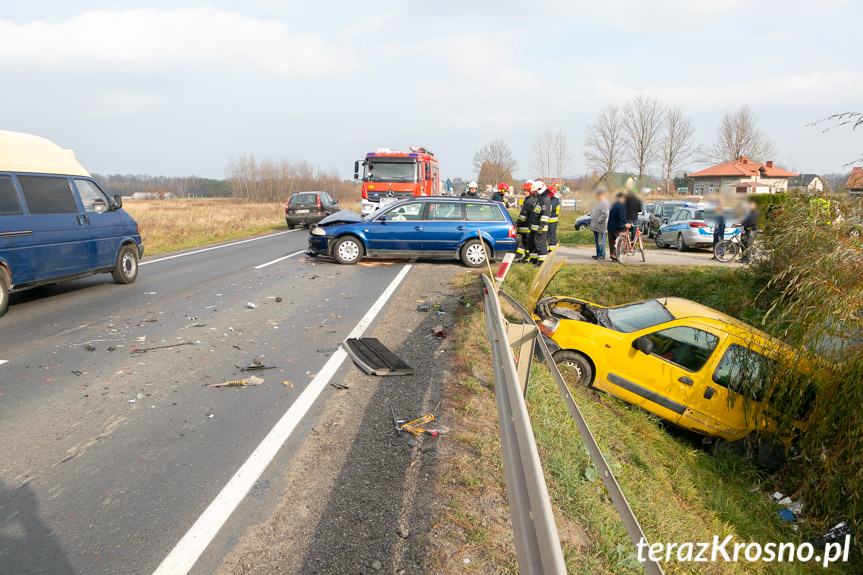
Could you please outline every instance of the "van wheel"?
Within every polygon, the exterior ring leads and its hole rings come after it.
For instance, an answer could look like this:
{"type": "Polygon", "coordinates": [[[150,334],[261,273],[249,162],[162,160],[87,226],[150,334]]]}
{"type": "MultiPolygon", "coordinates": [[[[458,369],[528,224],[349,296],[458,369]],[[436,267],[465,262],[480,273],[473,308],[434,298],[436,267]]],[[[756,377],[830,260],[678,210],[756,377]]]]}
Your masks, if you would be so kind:
{"type": "Polygon", "coordinates": [[[296,228],[296,225],[292,223],[288,222],[286,222],[288,230],[292,230],[296,228]]]}
{"type": "Polygon", "coordinates": [[[333,255],[339,264],[355,264],[360,260],[363,254],[363,247],[359,239],[353,236],[344,236],[336,241],[333,248],[333,255]]]}
{"type": "Polygon", "coordinates": [[[115,282],[121,284],[131,284],[136,280],[138,273],[138,252],[136,247],[128,244],[121,247],[118,254],[117,263],[114,271],[112,271],[112,276],[115,282]]]}
{"type": "Polygon", "coordinates": [[[9,295],[9,283],[10,285],[9,277],[5,269],[0,268],[0,316],[2,316],[8,311],[9,295]]]}
{"type": "Polygon", "coordinates": [[[591,363],[586,356],[579,352],[568,350],[559,350],[553,354],[553,358],[559,369],[564,380],[577,386],[586,388],[591,386],[594,378],[593,368],[591,363]]]}
{"type": "Polygon", "coordinates": [[[465,243],[461,251],[460,257],[464,265],[471,268],[477,268],[483,266],[486,262],[486,246],[478,239],[472,239],[465,243]]]}

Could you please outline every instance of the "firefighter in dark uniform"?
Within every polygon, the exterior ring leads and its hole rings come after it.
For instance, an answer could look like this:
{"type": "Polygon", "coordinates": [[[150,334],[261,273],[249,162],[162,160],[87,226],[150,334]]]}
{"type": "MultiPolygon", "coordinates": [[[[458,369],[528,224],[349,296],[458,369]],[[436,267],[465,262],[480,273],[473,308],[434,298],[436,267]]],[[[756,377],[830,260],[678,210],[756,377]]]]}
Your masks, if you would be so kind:
{"type": "Polygon", "coordinates": [[[537,197],[537,201],[528,220],[530,229],[529,238],[529,245],[530,249],[528,263],[532,263],[538,266],[542,264],[547,258],[548,252],[548,227],[550,215],[551,202],[546,185],[540,180],[536,180],[532,187],[532,195],[537,197]]]}
{"type": "Polygon", "coordinates": [[[556,233],[558,226],[561,202],[559,195],[555,187],[553,185],[548,187],[551,202],[549,222],[548,237],[549,250],[553,250],[558,245],[556,233]]]}
{"type": "Polygon", "coordinates": [[[525,183],[522,189],[525,196],[516,224],[517,237],[519,238],[519,246],[516,253],[518,261],[527,262],[530,249],[529,243],[530,230],[528,220],[536,203],[536,196],[531,192],[533,181],[531,180],[525,183]]]}

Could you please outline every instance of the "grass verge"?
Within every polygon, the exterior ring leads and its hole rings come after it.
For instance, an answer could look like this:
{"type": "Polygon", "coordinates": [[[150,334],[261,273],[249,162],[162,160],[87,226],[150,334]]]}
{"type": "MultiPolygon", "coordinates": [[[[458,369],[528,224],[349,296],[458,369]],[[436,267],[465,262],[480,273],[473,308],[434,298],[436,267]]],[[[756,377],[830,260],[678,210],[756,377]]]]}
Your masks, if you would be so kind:
{"type": "MultiPolygon", "coordinates": [[[[793,491],[735,456],[714,457],[702,448],[696,437],[665,426],[656,417],[607,395],[579,389],[576,399],[651,542],[707,542],[731,535],[734,542],[799,542],[809,529],[781,522],[769,494],[776,488],[793,491]]],[[[459,566],[460,572],[505,573],[518,571],[508,524],[506,507],[495,512],[488,504],[506,499],[495,410],[490,349],[485,338],[481,303],[460,310],[457,324],[452,333],[455,377],[448,390],[448,403],[454,415],[453,452],[440,487],[447,504],[446,535],[462,553],[472,552],[472,564],[459,566]],[[465,512],[481,523],[464,520],[465,512]]],[[[569,574],[643,573],[624,529],[548,371],[543,365],[534,365],[527,401],[557,520],[569,574]]],[[[669,294],[693,299],[750,322],[758,322],[764,312],[752,303],[759,289],[751,275],[721,268],[659,268],[649,270],[617,267],[567,266],[556,277],[548,293],[572,295],[609,305],[669,294]]],[[[747,573],[796,574],[826,571],[813,563],[686,563],[673,560],[664,564],[666,573],[742,574],[747,573]]],[[[506,290],[523,301],[533,270],[516,266],[507,278],[506,290]]],[[[461,276],[459,290],[472,302],[480,297],[482,284],[475,273],[461,276]]],[[[827,572],[841,572],[841,565],[827,572]]]]}
{"type": "Polygon", "coordinates": [[[146,253],[150,255],[204,245],[285,228],[284,203],[252,203],[234,199],[212,198],[189,198],[165,200],[131,200],[124,203],[124,208],[139,224],[146,253]]]}

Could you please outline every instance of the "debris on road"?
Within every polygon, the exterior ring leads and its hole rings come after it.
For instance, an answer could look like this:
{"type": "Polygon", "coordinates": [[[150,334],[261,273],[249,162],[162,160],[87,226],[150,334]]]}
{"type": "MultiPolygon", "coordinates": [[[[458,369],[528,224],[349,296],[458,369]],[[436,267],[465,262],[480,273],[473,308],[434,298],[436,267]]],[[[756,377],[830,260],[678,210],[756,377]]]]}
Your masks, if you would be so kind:
{"type": "Polygon", "coordinates": [[[247,302],[245,305],[245,307],[251,309],[255,309],[258,307],[255,303],[251,302],[247,302]]]}
{"type": "Polygon", "coordinates": [[[425,424],[432,422],[435,418],[433,413],[429,413],[415,420],[407,422],[396,417],[394,410],[390,405],[395,427],[398,432],[405,431],[417,436],[424,434],[428,435],[432,437],[437,437],[444,430],[431,428],[427,429],[420,427],[425,424]]]}
{"type": "Polygon", "coordinates": [[[422,304],[418,306],[417,311],[422,312],[428,312],[432,309],[433,305],[432,303],[422,303],[422,304]]]}
{"type": "Polygon", "coordinates": [[[285,386],[293,388],[294,386],[294,384],[292,382],[288,381],[284,381],[281,383],[285,386]]]}
{"type": "Polygon", "coordinates": [[[282,297],[276,297],[275,300],[277,303],[281,303],[283,301],[282,297]]]}
{"type": "Polygon", "coordinates": [[[256,386],[260,385],[265,381],[261,378],[253,376],[249,378],[238,380],[234,380],[221,383],[216,383],[203,385],[202,387],[239,387],[256,386]]]}
{"type": "Polygon", "coordinates": [[[330,385],[335,388],[341,390],[346,390],[350,389],[350,387],[346,385],[339,383],[331,383],[330,385]]]}
{"type": "Polygon", "coordinates": [[[442,324],[437,324],[439,325],[434,326],[433,331],[434,335],[435,335],[443,339],[447,337],[447,333],[442,324]]]}
{"type": "Polygon", "coordinates": [[[344,343],[345,348],[352,359],[363,371],[370,375],[386,376],[407,375],[413,375],[413,369],[375,338],[347,338],[344,343]]]}
{"type": "Polygon", "coordinates": [[[130,353],[137,355],[143,354],[149,351],[152,351],[164,349],[168,349],[180,346],[187,345],[194,345],[194,342],[190,341],[184,341],[179,343],[162,346],[146,348],[140,348],[136,347],[130,348],[130,353]]]}
{"type": "Polygon", "coordinates": [[[262,370],[275,369],[275,366],[267,366],[262,364],[260,360],[254,359],[252,364],[245,367],[241,367],[235,364],[235,367],[243,373],[251,371],[257,371],[262,370]]]}

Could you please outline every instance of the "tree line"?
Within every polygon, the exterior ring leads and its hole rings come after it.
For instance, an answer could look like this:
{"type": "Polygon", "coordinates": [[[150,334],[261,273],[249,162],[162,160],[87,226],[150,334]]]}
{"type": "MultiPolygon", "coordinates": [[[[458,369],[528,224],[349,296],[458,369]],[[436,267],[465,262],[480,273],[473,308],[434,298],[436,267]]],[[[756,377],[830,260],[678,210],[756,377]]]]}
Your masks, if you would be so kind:
{"type": "MultiPolygon", "coordinates": [[[[721,163],[733,161],[743,155],[762,161],[770,160],[775,151],[774,143],[759,129],[756,116],[748,105],[724,113],[713,142],[699,145],[694,141],[695,127],[691,118],[679,105],[667,104],[654,97],[638,94],[622,105],[610,105],[599,112],[594,122],[587,127],[584,142],[584,154],[588,169],[600,180],[624,169],[635,171],[641,182],[654,168],[659,168],[663,188],[668,192],[674,187],[676,178],[691,163],[721,163]]],[[[531,144],[531,168],[538,177],[564,179],[573,159],[565,131],[546,128],[536,133],[531,144]]],[[[475,151],[473,166],[481,186],[500,182],[513,183],[512,173],[517,170],[518,164],[508,144],[501,138],[475,151]]]]}
{"type": "Polygon", "coordinates": [[[293,193],[312,190],[326,192],[339,201],[357,199],[359,194],[355,184],[340,178],[337,170],[319,168],[304,160],[283,159],[279,160],[258,160],[253,154],[245,154],[231,160],[226,169],[226,173],[233,197],[255,202],[284,201],[293,193]]]}
{"type": "Polygon", "coordinates": [[[182,177],[153,176],[149,175],[129,175],[113,174],[107,175],[93,174],[94,178],[103,190],[111,196],[117,195],[128,197],[136,193],[146,194],[155,197],[231,197],[231,185],[227,180],[204,178],[194,176],[182,177]]]}

